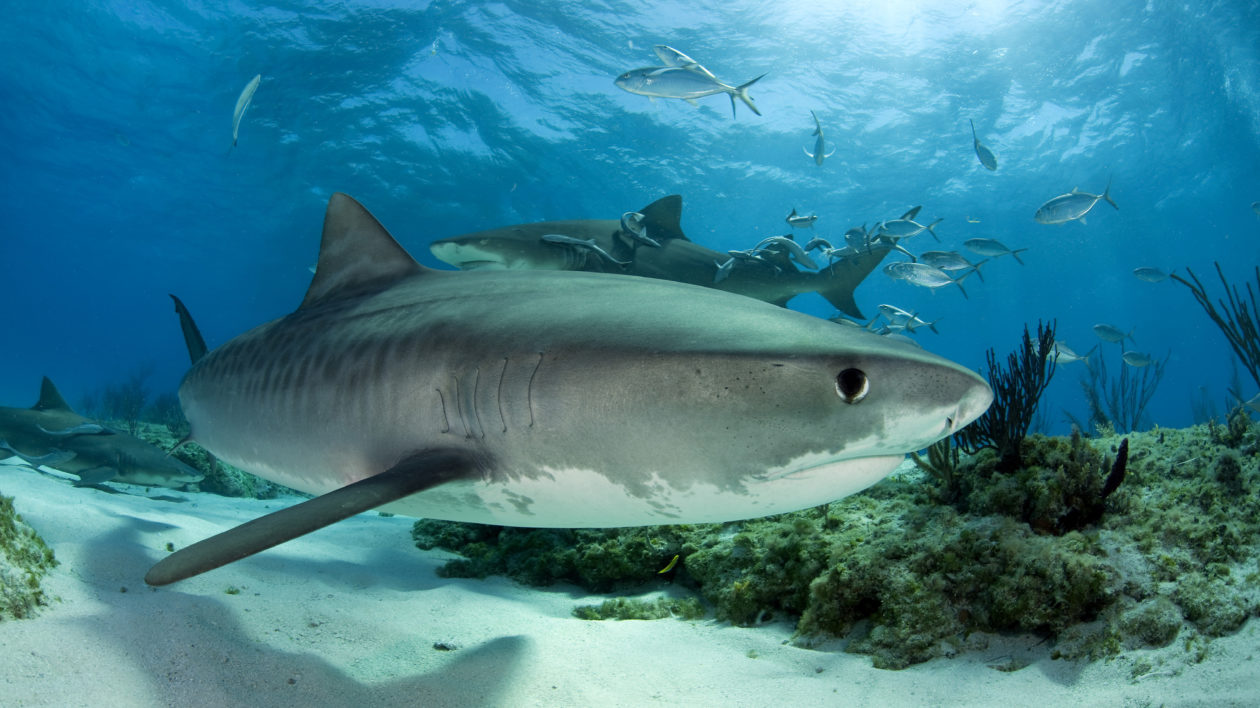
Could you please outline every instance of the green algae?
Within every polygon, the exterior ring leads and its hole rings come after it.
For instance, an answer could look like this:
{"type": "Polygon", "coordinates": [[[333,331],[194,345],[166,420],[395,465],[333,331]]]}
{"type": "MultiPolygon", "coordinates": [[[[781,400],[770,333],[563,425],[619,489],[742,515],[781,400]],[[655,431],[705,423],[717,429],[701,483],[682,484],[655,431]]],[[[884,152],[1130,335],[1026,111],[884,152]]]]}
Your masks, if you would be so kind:
{"type": "Polygon", "coordinates": [[[502,573],[532,585],[571,582],[596,592],[671,583],[696,592],[723,621],[750,627],[772,618],[796,619],[796,644],[813,647],[835,638],[847,639],[846,650],[870,655],[875,666],[893,669],[969,649],[973,633],[1030,633],[1051,639],[1058,659],[1106,659],[1127,651],[1184,645],[1186,655],[1206,655],[1211,638],[1237,631],[1248,617],[1260,615],[1260,426],[1234,415],[1228,424],[1131,434],[1125,481],[1108,497],[1103,488],[1122,438],[1112,435],[1098,439],[1032,436],[1023,441],[1023,467],[1007,475],[996,471],[992,452],[960,457],[947,475],[910,473],[890,478],[863,493],[814,509],[739,523],[602,530],[526,530],[424,521],[415,526],[419,546],[444,548],[467,556],[449,563],[443,574],[476,577],[502,573]],[[681,558],[669,575],[657,574],[675,553],[681,558]]]}
{"type": "Polygon", "coordinates": [[[0,620],[31,618],[39,606],[46,605],[49,599],[41,586],[42,577],[57,564],[52,551],[32,528],[26,524],[15,511],[12,498],[0,495],[0,620]]]}

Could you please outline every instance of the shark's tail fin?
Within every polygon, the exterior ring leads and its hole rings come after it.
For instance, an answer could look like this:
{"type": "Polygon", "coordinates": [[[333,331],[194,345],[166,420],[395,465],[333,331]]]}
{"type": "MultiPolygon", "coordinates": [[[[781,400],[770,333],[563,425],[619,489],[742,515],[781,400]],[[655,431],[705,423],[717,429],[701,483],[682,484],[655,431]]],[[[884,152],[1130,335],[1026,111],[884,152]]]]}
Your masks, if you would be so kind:
{"type": "Polygon", "coordinates": [[[813,280],[813,289],[833,306],[842,312],[860,320],[866,319],[857,305],[854,296],[855,289],[879,264],[890,250],[886,245],[880,245],[866,252],[844,258],[822,269],[814,274],[808,274],[813,280]]]}
{"type": "Polygon", "coordinates": [[[733,118],[736,113],[736,106],[735,101],[736,97],[743,101],[756,115],[760,116],[762,115],[756,106],[748,92],[748,88],[766,75],[765,73],[737,87],[729,93],[732,106],[733,118]]]}
{"type": "Polygon", "coordinates": [[[173,294],[169,294],[175,305],[175,310],[179,317],[181,327],[192,364],[196,364],[207,353],[208,349],[202,336],[190,313],[179,298],[173,294]]]}

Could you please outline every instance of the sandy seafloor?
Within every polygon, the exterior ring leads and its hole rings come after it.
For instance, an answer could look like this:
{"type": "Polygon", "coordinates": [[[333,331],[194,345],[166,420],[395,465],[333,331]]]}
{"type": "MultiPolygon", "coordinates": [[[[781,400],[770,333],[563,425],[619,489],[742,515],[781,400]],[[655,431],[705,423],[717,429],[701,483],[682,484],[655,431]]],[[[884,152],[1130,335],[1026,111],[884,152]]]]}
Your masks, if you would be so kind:
{"type": "Polygon", "coordinates": [[[973,650],[899,671],[876,670],[867,656],[844,653],[840,642],[818,651],[790,646],[792,625],[783,621],[745,629],[712,620],[584,621],[571,617],[573,607],[605,600],[570,587],[531,589],[505,579],[447,580],[434,573],[449,554],[418,551],[410,539],[412,519],[365,514],[208,574],[158,590],[146,587],[141,578],[170,541],[178,548],[296,500],[239,499],[158,489],[109,494],[18,465],[0,465],[0,494],[14,497],[17,510],[53,548],[60,564],[43,582],[55,600],[34,619],[0,621],[0,704],[7,706],[523,706],[1041,705],[1260,705],[1260,623],[1253,619],[1238,634],[1213,641],[1207,660],[1134,681],[1131,661],[1073,662],[1051,660],[1051,644],[1036,637],[971,637],[973,650]],[[1029,664],[1016,672],[995,669],[1012,661],[1029,664]]]}

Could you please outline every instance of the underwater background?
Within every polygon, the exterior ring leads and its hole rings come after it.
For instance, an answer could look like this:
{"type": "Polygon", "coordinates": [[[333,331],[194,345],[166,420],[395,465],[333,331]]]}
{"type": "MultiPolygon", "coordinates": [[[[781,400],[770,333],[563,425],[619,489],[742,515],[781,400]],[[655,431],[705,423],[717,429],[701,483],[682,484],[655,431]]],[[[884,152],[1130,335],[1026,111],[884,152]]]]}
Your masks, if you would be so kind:
{"type": "MultiPolygon", "coordinates": [[[[1196,399],[1225,413],[1233,357],[1221,334],[1181,285],[1134,278],[1136,266],[1195,270],[1214,297],[1222,294],[1213,262],[1235,283],[1248,282],[1260,251],[1260,78],[1260,3],[1254,2],[762,2],[127,2],[10,3],[0,30],[0,181],[4,201],[0,264],[5,290],[0,310],[12,346],[0,348],[0,400],[11,407],[33,404],[40,375],[51,375],[71,402],[140,371],[154,392],[175,390],[188,362],[167,292],[178,294],[192,309],[211,346],[295,308],[308,284],[327,196],[341,190],[359,199],[420,261],[437,267],[427,243],[460,233],[537,220],[616,217],[672,192],[684,197],[683,230],[693,240],[721,252],[791,231],[783,219],[793,208],[819,217],[812,234],[840,243],[846,228],[895,218],[916,204],[948,250],[979,236],[1024,249],[1024,265],[999,257],[966,281],[967,299],[953,286],[934,293],[873,272],[856,294],[868,317],[889,302],[939,324],[915,335],[923,347],[983,371],[985,349],[1013,350],[1025,323],[1056,319],[1059,338],[1081,354],[1098,344],[1114,374],[1120,346],[1100,341],[1090,327],[1106,322],[1134,335],[1128,348],[1170,360],[1142,427],[1190,425],[1196,399]],[[624,93],[612,80],[629,69],[659,64],[651,49],[658,42],[678,47],[732,85],[766,74],[751,90],[762,117],[718,94],[690,104],[624,93]],[[1084,223],[1047,226],[1032,220],[1038,205],[1075,187],[1098,194],[1110,183],[1118,212],[1101,202],[1084,223]],[[232,148],[232,111],[241,88],[257,73],[263,78],[232,148]],[[810,111],[816,111],[834,155],[815,165],[810,111]],[[969,119],[999,162],[987,171],[973,152],[969,119]]],[[[1087,420],[1078,364],[1062,364],[1043,404],[1041,430],[1066,433],[1069,414],[1087,420]]],[[[812,295],[791,306],[824,317],[836,313],[812,295]]],[[[906,244],[915,252],[937,246],[925,233],[906,244]]],[[[1255,393],[1243,373],[1243,398],[1255,393]]]]}

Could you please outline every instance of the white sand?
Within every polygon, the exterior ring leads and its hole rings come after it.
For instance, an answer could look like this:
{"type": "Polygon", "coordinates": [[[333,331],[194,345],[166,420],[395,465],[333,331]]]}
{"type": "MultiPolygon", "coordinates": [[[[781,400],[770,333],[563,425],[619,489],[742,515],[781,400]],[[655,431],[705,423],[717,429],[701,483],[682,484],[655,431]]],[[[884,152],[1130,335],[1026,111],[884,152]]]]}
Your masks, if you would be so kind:
{"type": "Polygon", "coordinates": [[[15,465],[0,466],[0,493],[15,497],[17,510],[52,546],[60,563],[44,584],[58,599],[33,620],[0,622],[0,704],[7,706],[549,706],[1018,705],[1260,705],[1260,640],[1254,620],[1235,636],[1215,641],[1205,662],[1191,665],[1180,648],[1132,653],[1096,664],[1052,661],[1049,646],[1031,637],[971,639],[984,648],[895,672],[875,669],[867,656],[790,647],[791,626],[780,623],[745,630],[714,621],[581,621],[569,614],[575,605],[603,600],[572,588],[531,589],[503,580],[445,580],[434,574],[447,554],[416,550],[410,539],[411,519],[367,514],[194,579],[155,591],[141,581],[168,541],[180,547],[294,501],[254,501],[158,490],[119,495],[72,487],[65,481],[15,465]],[[1135,659],[1167,661],[1160,674],[1132,680],[1135,659]],[[990,668],[1013,658],[1030,665],[1012,673],[990,668]],[[434,642],[453,643],[456,651],[438,651],[434,642]]]}

